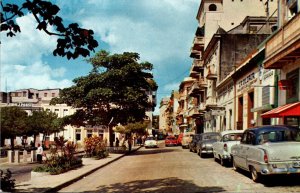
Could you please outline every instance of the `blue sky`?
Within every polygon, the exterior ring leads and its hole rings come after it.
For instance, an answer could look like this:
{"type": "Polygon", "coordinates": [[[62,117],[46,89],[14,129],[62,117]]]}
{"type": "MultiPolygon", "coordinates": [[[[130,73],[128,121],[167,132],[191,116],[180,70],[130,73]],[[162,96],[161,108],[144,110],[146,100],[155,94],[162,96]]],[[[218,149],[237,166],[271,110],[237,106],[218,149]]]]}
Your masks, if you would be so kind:
{"type": "MultiPolygon", "coordinates": [[[[158,114],[158,110],[160,99],[171,94],[171,90],[177,90],[180,83],[186,75],[188,76],[192,60],[189,56],[192,42],[197,26],[196,16],[200,0],[67,0],[57,0],[52,2],[56,3],[62,10],[57,14],[62,17],[66,23],[77,22],[81,27],[93,29],[95,33],[95,37],[100,45],[97,50],[105,49],[111,53],[136,52],[140,54],[141,61],[148,61],[154,65],[154,78],[158,84],[159,88],[157,93],[158,103],[155,114],[158,114]]],[[[39,89],[50,88],[64,88],[72,85],[72,80],[77,77],[86,75],[92,67],[82,57],[75,60],[68,60],[65,58],[55,57],[51,54],[56,45],[56,41],[57,37],[51,37],[35,29],[35,21],[32,15],[26,15],[17,19],[22,32],[13,38],[8,38],[3,32],[1,35],[1,91],[25,88],[35,88],[39,89]]],[[[12,1],[4,1],[4,3],[12,1]]]]}

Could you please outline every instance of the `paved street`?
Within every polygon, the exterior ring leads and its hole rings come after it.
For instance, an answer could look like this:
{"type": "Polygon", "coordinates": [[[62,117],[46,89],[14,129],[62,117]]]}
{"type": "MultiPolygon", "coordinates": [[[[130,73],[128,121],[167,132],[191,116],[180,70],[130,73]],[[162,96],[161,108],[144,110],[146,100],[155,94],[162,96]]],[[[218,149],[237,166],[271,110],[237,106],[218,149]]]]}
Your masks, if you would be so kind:
{"type": "Polygon", "coordinates": [[[268,178],[263,184],[259,183],[254,183],[250,178],[248,174],[244,172],[236,172],[230,167],[222,167],[211,158],[206,158],[202,159],[196,154],[190,152],[186,149],[179,147],[168,147],[167,149],[161,141],[158,149],[147,149],[143,148],[131,155],[125,157],[103,168],[75,183],[59,191],[62,192],[85,192],[89,191],[102,192],[220,192],[224,191],[233,192],[300,192],[300,183],[299,176],[288,177],[283,176],[268,178]]]}

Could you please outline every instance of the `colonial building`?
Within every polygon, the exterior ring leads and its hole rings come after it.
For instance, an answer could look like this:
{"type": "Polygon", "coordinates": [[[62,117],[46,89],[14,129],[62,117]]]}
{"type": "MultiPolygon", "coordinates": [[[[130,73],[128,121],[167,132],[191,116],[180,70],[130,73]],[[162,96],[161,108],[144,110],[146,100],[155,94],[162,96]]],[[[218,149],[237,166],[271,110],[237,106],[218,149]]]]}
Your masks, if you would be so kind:
{"type": "Polygon", "coordinates": [[[266,53],[266,57],[264,61],[264,68],[269,69],[276,69],[278,76],[278,108],[272,110],[263,114],[262,113],[262,118],[270,118],[278,124],[286,124],[300,127],[300,55],[300,0],[278,0],[278,29],[268,40],[265,45],[266,53]]]}
{"type": "Polygon", "coordinates": [[[162,98],[160,103],[159,112],[160,110],[159,119],[159,131],[165,134],[171,131],[171,129],[168,124],[169,120],[169,111],[167,110],[168,108],[169,103],[170,99],[169,97],[164,97],[166,98],[162,98]]]}

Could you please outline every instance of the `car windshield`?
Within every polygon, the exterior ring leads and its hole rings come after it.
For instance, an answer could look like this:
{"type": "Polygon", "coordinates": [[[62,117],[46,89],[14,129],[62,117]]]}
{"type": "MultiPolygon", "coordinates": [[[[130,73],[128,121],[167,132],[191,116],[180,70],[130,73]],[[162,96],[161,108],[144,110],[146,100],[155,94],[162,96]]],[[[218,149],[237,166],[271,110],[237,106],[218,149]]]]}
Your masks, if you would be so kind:
{"type": "Polygon", "coordinates": [[[278,142],[291,141],[300,142],[300,131],[298,130],[280,130],[276,131],[270,131],[262,133],[258,136],[258,143],[261,144],[269,142],[278,142]]]}
{"type": "Polygon", "coordinates": [[[203,140],[219,140],[220,138],[220,136],[216,134],[212,135],[205,135],[203,136],[203,140]]]}
{"type": "Polygon", "coordinates": [[[231,141],[240,141],[242,137],[242,133],[229,133],[231,134],[227,134],[223,136],[223,140],[224,142],[231,141]]]}

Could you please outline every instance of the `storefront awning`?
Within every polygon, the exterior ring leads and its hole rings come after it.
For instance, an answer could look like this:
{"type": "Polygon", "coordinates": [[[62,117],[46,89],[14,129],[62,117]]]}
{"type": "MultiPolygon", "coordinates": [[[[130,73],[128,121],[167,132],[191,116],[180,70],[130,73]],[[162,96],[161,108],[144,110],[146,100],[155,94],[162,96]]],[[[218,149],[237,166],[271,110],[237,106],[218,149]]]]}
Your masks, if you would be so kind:
{"type": "Polygon", "coordinates": [[[300,117],[300,102],[296,102],[296,103],[287,104],[276,108],[265,113],[260,116],[263,118],[276,118],[280,117],[293,116],[300,117]]]}

